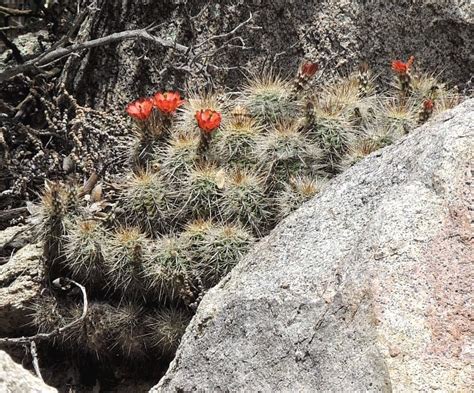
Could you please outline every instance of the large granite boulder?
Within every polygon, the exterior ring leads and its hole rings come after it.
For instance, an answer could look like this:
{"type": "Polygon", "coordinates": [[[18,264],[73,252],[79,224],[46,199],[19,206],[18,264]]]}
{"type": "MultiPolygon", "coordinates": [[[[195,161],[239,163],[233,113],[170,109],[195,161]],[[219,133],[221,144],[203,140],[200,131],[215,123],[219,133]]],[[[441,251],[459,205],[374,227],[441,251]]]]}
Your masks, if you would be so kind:
{"type": "Polygon", "coordinates": [[[6,352],[0,350],[0,393],[52,393],[57,392],[57,390],[47,385],[41,380],[26,370],[20,365],[14,362],[6,352]]]}
{"type": "Polygon", "coordinates": [[[472,179],[469,164],[473,162],[474,100],[470,100],[413,132],[401,141],[372,155],[334,180],[324,192],[295,212],[254,248],[222,282],[205,296],[183,338],[175,359],[164,377],[153,391],[274,391],[352,392],[367,391],[469,391],[474,387],[472,361],[472,324],[470,320],[473,271],[472,229],[470,222],[472,179]]]}

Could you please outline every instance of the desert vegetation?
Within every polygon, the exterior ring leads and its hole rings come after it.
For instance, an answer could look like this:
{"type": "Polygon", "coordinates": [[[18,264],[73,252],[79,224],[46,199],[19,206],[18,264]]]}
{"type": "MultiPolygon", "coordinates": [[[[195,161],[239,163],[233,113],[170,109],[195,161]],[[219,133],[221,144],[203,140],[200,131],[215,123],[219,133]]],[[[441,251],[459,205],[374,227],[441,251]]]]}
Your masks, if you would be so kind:
{"type": "MultiPolygon", "coordinates": [[[[113,182],[103,182],[94,170],[83,185],[73,180],[47,181],[39,204],[33,207],[36,237],[44,246],[44,292],[32,309],[34,324],[40,335],[47,335],[47,345],[107,367],[111,364],[139,364],[155,358],[165,367],[173,356],[182,335],[204,293],[219,282],[259,238],[265,236],[280,221],[327,186],[330,179],[375,151],[393,143],[433,115],[457,104],[461,97],[433,76],[414,69],[414,59],[392,62],[393,85],[381,86],[367,64],[362,64],[357,71],[330,83],[324,83],[324,72],[313,62],[303,61],[295,77],[285,78],[274,70],[247,75],[239,92],[225,93],[190,90],[185,92],[165,91],[132,102],[127,106],[133,143],[122,147],[129,165],[113,182]]],[[[78,161],[95,158],[77,156],[78,161]]]]}

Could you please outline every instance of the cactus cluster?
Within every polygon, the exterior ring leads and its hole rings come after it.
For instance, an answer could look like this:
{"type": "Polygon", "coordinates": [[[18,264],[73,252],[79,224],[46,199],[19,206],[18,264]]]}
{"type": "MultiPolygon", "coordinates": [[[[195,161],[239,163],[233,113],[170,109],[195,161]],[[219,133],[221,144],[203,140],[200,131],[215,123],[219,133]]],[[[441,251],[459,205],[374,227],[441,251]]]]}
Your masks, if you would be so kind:
{"type": "MultiPolygon", "coordinates": [[[[159,358],[168,361],[173,354],[196,306],[204,293],[230,271],[256,240],[267,234],[277,223],[324,188],[328,180],[374,151],[394,142],[419,123],[427,120],[433,113],[454,105],[458,97],[433,77],[412,73],[413,59],[407,64],[398,61],[393,67],[398,81],[396,89],[380,91],[367,65],[360,66],[359,71],[330,84],[322,84],[322,78],[313,78],[319,71],[314,63],[304,62],[293,82],[270,73],[250,77],[241,93],[200,96],[194,92],[185,103],[177,93],[163,93],[131,103],[126,110],[135,121],[136,142],[130,155],[133,171],[112,183],[102,184],[94,173],[92,184],[51,183],[46,187],[38,213],[38,231],[45,245],[46,283],[60,276],[70,277],[86,287],[89,298],[89,311],[82,321],[55,338],[53,344],[103,362],[113,358],[131,361],[159,358]]],[[[63,296],[49,289],[34,307],[34,322],[39,331],[50,331],[79,317],[82,303],[77,295],[63,296]]]]}

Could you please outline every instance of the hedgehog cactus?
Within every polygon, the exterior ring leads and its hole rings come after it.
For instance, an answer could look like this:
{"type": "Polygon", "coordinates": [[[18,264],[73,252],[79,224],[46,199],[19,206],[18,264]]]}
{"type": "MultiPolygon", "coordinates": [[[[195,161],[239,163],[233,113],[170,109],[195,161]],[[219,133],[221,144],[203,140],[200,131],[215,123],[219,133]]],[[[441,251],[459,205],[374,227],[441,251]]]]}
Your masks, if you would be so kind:
{"type": "Polygon", "coordinates": [[[265,233],[270,224],[269,220],[271,216],[269,201],[265,192],[265,186],[262,178],[248,171],[236,170],[228,177],[224,190],[222,203],[223,217],[229,221],[238,221],[245,227],[251,228],[258,236],[265,233]]]}
{"type": "Polygon", "coordinates": [[[124,296],[133,296],[142,295],[144,290],[143,267],[144,262],[149,259],[149,244],[144,234],[137,227],[121,227],[107,238],[103,245],[104,262],[107,282],[114,292],[117,292],[124,296]]]}
{"type": "Polygon", "coordinates": [[[114,328],[115,328],[112,345],[109,346],[109,350],[116,356],[123,356],[132,361],[136,361],[145,360],[147,357],[147,352],[146,343],[144,339],[145,330],[142,325],[141,321],[143,317],[143,309],[141,306],[131,302],[128,302],[116,307],[114,316],[115,324],[114,328]]]}
{"type": "Polygon", "coordinates": [[[322,150],[325,163],[325,167],[330,173],[334,173],[334,169],[338,160],[340,159],[348,147],[349,139],[349,127],[345,121],[336,117],[327,116],[325,113],[324,116],[318,116],[314,126],[311,131],[312,134],[318,142],[318,146],[322,150]]]}
{"type": "Polygon", "coordinates": [[[259,125],[255,119],[249,117],[243,107],[237,107],[232,116],[232,120],[216,135],[216,139],[213,148],[215,158],[223,165],[241,168],[247,167],[252,167],[256,162],[256,158],[253,153],[255,150],[257,140],[259,136],[263,131],[263,127],[259,125]]]}
{"type": "MultiPolygon", "coordinates": [[[[58,301],[54,296],[43,294],[31,305],[32,325],[37,329],[39,333],[48,333],[59,327],[65,326],[70,320],[70,313],[67,313],[67,309],[61,304],[58,301]]],[[[64,342],[65,338],[63,335],[58,337],[53,337],[53,344],[59,346],[64,342]]]]}
{"type": "Polygon", "coordinates": [[[180,97],[179,93],[173,92],[167,92],[163,93],[158,93],[153,97],[141,98],[129,104],[126,109],[127,113],[135,120],[135,126],[134,131],[135,137],[131,157],[131,162],[139,167],[143,167],[153,155],[153,152],[158,144],[166,140],[169,134],[171,125],[170,118],[184,102],[180,97]]]}
{"type": "Polygon", "coordinates": [[[136,167],[143,167],[153,156],[154,151],[169,132],[166,125],[155,122],[155,115],[151,115],[149,121],[143,122],[136,126],[134,135],[135,139],[132,145],[129,162],[136,167]]]}
{"type": "Polygon", "coordinates": [[[164,232],[169,218],[169,214],[172,209],[168,188],[158,173],[147,170],[133,174],[123,185],[123,189],[120,197],[121,207],[124,212],[124,220],[127,225],[140,226],[143,230],[152,235],[159,233],[164,232]]]}
{"type": "Polygon", "coordinates": [[[382,102],[382,106],[380,110],[380,114],[385,120],[386,125],[394,128],[402,135],[407,133],[411,130],[414,129],[417,123],[418,115],[418,109],[416,105],[416,101],[412,99],[403,100],[401,101],[395,98],[388,98],[382,102]]]}
{"type": "Polygon", "coordinates": [[[188,295],[192,297],[192,294],[186,293],[189,286],[189,282],[192,278],[192,268],[190,258],[184,246],[184,242],[176,236],[165,236],[156,241],[152,246],[149,259],[143,268],[143,276],[148,292],[156,295],[158,299],[168,299],[173,300],[185,298],[188,295]]]}
{"type": "Polygon", "coordinates": [[[373,152],[379,149],[381,146],[376,140],[369,138],[358,138],[349,148],[345,155],[342,159],[340,165],[342,171],[348,168],[361,160],[373,152]]]}
{"type": "Polygon", "coordinates": [[[211,220],[197,219],[190,222],[186,225],[182,234],[182,239],[186,242],[186,246],[188,249],[194,246],[204,238],[204,237],[215,225],[211,220]]]}
{"type": "Polygon", "coordinates": [[[300,103],[294,99],[292,92],[292,87],[290,83],[274,73],[269,72],[260,77],[250,77],[249,80],[242,93],[241,100],[241,104],[248,109],[251,116],[266,124],[273,124],[279,121],[298,118],[300,112],[300,103]]]}
{"type": "Polygon", "coordinates": [[[204,238],[196,247],[196,256],[197,263],[196,268],[200,276],[207,287],[213,286],[234,267],[239,260],[248,250],[254,240],[253,236],[246,230],[239,225],[234,224],[218,225],[205,234],[204,238]]]}
{"type": "Polygon", "coordinates": [[[325,164],[325,169],[330,173],[335,173],[338,162],[347,149],[351,136],[355,133],[354,129],[371,120],[372,97],[360,97],[359,87],[359,83],[355,77],[342,79],[338,84],[322,90],[322,92],[319,96],[315,97],[312,103],[313,111],[309,132],[323,152],[325,164]]]}
{"type": "Polygon", "coordinates": [[[45,189],[41,199],[41,203],[37,213],[39,217],[40,226],[38,231],[39,235],[42,240],[52,240],[53,237],[59,238],[62,233],[64,233],[64,219],[67,211],[68,199],[68,194],[63,186],[58,183],[46,183],[45,189]]]}
{"type": "Polygon", "coordinates": [[[178,309],[163,308],[154,312],[152,315],[148,316],[145,322],[148,332],[146,338],[145,336],[146,341],[153,350],[157,350],[160,355],[167,357],[172,357],[185,330],[191,318],[191,313],[178,309]]]}
{"type": "Polygon", "coordinates": [[[318,169],[318,165],[322,155],[321,150],[314,144],[310,138],[301,131],[301,126],[298,122],[287,123],[283,122],[275,125],[267,134],[261,135],[258,139],[255,151],[258,161],[265,175],[270,182],[272,186],[278,186],[278,180],[285,180],[292,176],[301,173],[310,173],[318,169]]]}
{"type": "Polygon", "coordinates": [[[220,202],[222,197],[225,180],[225,171],[212,163],[205,162],[198,165],[190,172],[188,180],[183,188],[179,192],[180,198],[183,202],[181,212],[183,208],[190,213],[193,218],[206,218],[219,217],[221,214],[221,207],[220,202]]]}
{"type": "Polygon", "coordinates": [[[198,150],[200,139],[197,134],[190,134],[180,131],[175,133],[168,142],[168,146],[164,150],[163,155],[155,154],[154,161],[158,163],[162,163],[162,172],[164,177],[170,182],[182,184],[187,178],[192,169],[199,159],[198,150]]]}
{"type": "Polygon", "coordinates": [[[64,241],[64,235],[66,232],[66,226],[70,216],[67,211],[77,207],[70,204],[73,200],[71,196],[73,192],[71,188],[66,187],[60,183],[51,183],[47,182],[42,196],[40,205],[36,212],[37,220],[39,224],[36,230],[39,238],[44,244],[45,267],[47,271],[46,276],[51,280],[57,277],[61,270],[59,262],[63,253],[64,241]]]}
{"type": "Polygon", "coordinates": [[[413,64],[415,59],[414,56],[410,56],[410,57],[406,63],[400,60],[396,60],[392,61],[392,69],[397,76],[397,80],[398,84],[396,86],[400,93],[400,98],[404,99],[409,96],[412,92],[413,88],[412,83],[412,78],[411,73],[413,64]]]}
{"type": "MultiPolygon", "coordinates": [[[[86,355],[95,358],[105,360],[110,358],[109,348],[114,344],[114,336],[120,327],[116,319],[116,309],[110,304],[106,302],[94,302],[89,305],[87,315],[82,324],[78,324],[67,331],[66,341],[70,341],[74,349],[83,351],[86,355]]],[[[82,312],[82,307],[76,307],[69,310],[71,315],[71,320],[78,319],[82,312]]]]}
{"type": "Polygon", "coordinates": [[[67,265],[71,273],[71,277],[76,280],[89,284],[92,288],[99,284],[103,281],[104,269],[104,260],[102,250],[102,245],[106,237],[106,234],[100,223],[94,220],[83,220],[74,223],[65,238],[64,253],[66,260],[65,265],[67,265]]]}
{"type": "Polygon", "coordinates": [[[325,178],[321,178],[304,176],[292,177],[280,192],[278,192],[275,198],[275,203],[278,213],[278,218],[282,219],[287,216],[293,211],[313,197],[323,189],[327,181],[325,178]]]}
{"type": "Polygon", "coordinates": [[[176,126],[177,129],[184,132],[191,133],[199,127],[196,121],[196,113],[201,111],[208,110],[214,111],[222,114],[225,110],[225,106],[219,96],[215,94],[202,93],[198,92],[190,91],[188,97],[181,110],[177,113],[176,126]]]}
{"type": "Polygon", "coordinates": [[[399,139],[410,129],[439,112],[456,104],[461,97],[454,91],[450,91],[433,76],[412,75],[411,62],[394,62],[393,68],[400,83],[396,92],[376,93],[373,77],[367,65],[360,66],[359,73],[340,78],[335,83],[314,87],[319,80],[310,80],[319,70],[313,62],[303,62],[293,83],[269,72],[261,77],[250,77],[241,94],[203,95],[192,93],[185,103],[177,92],[164,92],[131,103],[126,109],[134,121],[137,142],[129,160],[135,165],[121,178],[98,182],[99,174],[93,173],[85,185],[78,187],[72,183],[47,183],[40,205],[35,214],[40,238],[44,244],[46,286],[60,276],[71,277],[87,289],[89,304],[86,317],[81,319],[82,304],[75,295],[65,296],[52,287],[32,307],[35,326],[42,332],[49,332],[81,318],[74,326],[52,339],[57,346],[104,366],[113,358],[140,366],[150,359],[162,359],[164,364],[172,357],[187,324],[203,294],[233,268],[256,240],[267,234],[278,222],[322,190],[330,177],[354,164],[369,154],[399,139]]]}
{"type": "Polygon", "coordinates": [[[359,97],[366,97],[374,94],[374,80],[371,71],[367,62],[362,62],[359,67],[357,78],[358,84],[358,93],[359,97]]]}

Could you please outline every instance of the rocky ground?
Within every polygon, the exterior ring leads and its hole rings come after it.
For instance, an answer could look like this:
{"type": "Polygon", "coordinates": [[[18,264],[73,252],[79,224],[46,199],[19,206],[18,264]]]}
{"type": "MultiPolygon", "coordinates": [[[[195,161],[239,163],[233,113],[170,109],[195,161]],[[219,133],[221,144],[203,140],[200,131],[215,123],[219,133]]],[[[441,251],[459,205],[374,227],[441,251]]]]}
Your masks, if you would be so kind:
{"type": "Polygon", "coordinates": [[[38,393],[52,393],[57,392],[57,390],[45,384],[38,378],[34,376],[12,360],[10,356],[5,352],[0,350],[0,391],[7,393],[33,392],[38,393]]]}

